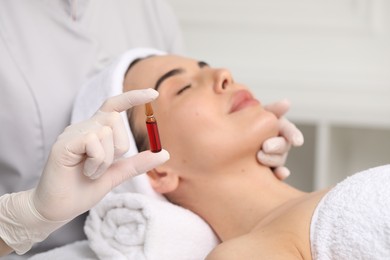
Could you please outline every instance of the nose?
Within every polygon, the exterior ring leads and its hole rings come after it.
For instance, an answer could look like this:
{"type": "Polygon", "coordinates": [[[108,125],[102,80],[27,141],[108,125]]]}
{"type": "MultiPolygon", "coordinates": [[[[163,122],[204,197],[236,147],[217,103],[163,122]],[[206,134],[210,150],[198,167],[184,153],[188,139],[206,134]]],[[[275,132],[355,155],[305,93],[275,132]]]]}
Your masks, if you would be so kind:
{"type": "Polygon", "coordinates": [[[214,90],[217,93],[222,93],[228,89],[229,87],[233,82],[233,80],[232,75],[230,71],[226,69],[218,69],[215,71],[214,90]]]}

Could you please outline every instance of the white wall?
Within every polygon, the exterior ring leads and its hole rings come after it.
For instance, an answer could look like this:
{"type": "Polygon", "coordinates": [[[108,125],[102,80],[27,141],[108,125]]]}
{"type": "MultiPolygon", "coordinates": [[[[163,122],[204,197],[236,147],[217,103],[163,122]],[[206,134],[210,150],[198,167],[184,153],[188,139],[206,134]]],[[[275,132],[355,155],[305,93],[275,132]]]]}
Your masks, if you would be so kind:
{"type": "Polygon", "coordinates": [[[301,126],[308,138],[304,148],[292,152],[288,162],[294,172],[289,181],[307,190],[323,187],[336,182],[354,171],[379,164],[390,163],[390,4],[387,0],[198,0],[166,0],[171,4],[179,19],[183,31],[187,52],[191,56],[205,60],[214,66],[223,66],[231,69],[237,81],[244,82],[253,89],[255,94],[262,102],[266,103],[286,97],[292,101],[293,106],[288,117],[301,126]],[[373,143],[381,144],[377,149],[373,143]]]}

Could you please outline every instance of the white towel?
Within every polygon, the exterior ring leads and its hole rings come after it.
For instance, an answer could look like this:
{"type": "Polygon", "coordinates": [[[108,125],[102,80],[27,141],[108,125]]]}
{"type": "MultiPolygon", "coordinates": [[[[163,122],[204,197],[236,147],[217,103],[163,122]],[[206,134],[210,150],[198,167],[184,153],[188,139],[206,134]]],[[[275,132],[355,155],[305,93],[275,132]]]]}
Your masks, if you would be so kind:
{"type": "Polygon", "coordinates": [[[313,259],[328,260],[350,260],[365,259],[369,260],[380,259],[390,259],[390,165],[370,169],[356,174],[340,183],[327,194],[321,201],[317,207],[313,216],[311,226],[311,247],[313,259]]]}
{"type": "Polygon", "coordinates": [[[97,260],[98,258],[90,248],[87,240],[83,240],[81,241],[77,241],[73,243],[60,247],[41,253],[35,255],[27,259],[29,260],[71,260],[97,260]]]}
{"type": "Polygon", "coordinates": [[[126,259],[141,260],[145,259],[150,260],[197,260],[204,259],[207,255],[218,243],[211,229],[206,225],[201,218],[190,211],[170,203],[149,198],[143,195],[134,193],[122,193],[118,194],[110,194],[90,212],[84,229],[90,243],[90,246],[100,259],[107,260],[115,259],[117,260],[126,259]]]}
{"type": "MultiPolygon", "coordinates": [[[[71,121],[73,123],[85,120],[89,118],[96,113],[96,112],[107,98],[123,93],[123,83],[125,74],[130,64],[135,60],[139,58],[143,58],[154,55],[164,55],[165,53],[161,51],[149,48],[136,48],[123,53],[106,68],[86,82],[77,95],[73,108],[71,121]]],[[[166,200],[165,198],[153,190],[148,180],[146,175],[142,174],[132,179],[132,182],[127,182],[115,189],[119,192],[132,190],[161,200],[166,200]]],[[[124,156],[129,157],[137,153],[136,145],[127,120],[127,116],[125,112],[121,113],[130,141],[130,148],[124,156]]]]}

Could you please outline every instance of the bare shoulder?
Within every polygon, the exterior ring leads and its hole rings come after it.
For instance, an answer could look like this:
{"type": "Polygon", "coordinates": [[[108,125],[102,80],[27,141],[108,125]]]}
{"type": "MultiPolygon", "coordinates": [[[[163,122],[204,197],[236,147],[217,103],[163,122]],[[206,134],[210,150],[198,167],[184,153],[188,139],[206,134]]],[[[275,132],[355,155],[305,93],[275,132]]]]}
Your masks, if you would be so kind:
{"type": "Polygon", "coordinates": [[[311,219],[313,213],[319,201],[325,194],[326,194],[326,190],[310,194],[286,207],[282,208],[269,220],[253,229],[250,233],[222,243],[213,250],[206,259],[209,260],[225,260],[248,259],[268,259],[272,260],[287,259],[291,260],[298,259],[311,259],[310,240],[309,236],[311,219]]]}
{"type": "Polygon", "coordinates": [[[299,252],[293,245],[289,243],[285,243],[281,241],[277,241],[276,237],[269,239],[265,238],[267,237],[260,238],[251,234],[249,234],[224,242],[216,247],[208,256],[205,260],[226,260],[249,259],[256,259],[283,260],[287,259],[291,260],[298,259],[303,259],[299,252]]]}

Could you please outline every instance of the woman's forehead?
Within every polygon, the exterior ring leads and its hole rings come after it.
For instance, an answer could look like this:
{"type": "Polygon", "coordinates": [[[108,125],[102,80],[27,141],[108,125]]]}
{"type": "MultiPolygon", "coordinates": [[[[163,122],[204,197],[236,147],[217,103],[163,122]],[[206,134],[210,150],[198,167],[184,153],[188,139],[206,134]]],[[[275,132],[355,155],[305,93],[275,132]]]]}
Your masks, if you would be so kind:
{"type": "Polygon", "coordinates": [[[190,66],[197,63],[197,61],[193,59],[175,55],[164,55],[162,56],[153,56],[143,59],[139,61],[127,72],[125,82],[125,88],[132,84],[132,89],[145,88],[152,87],[162,75],[173,69],[181,68],[185,68],[186,66],[190,66]]]}
{"type": "Polygon", "coordinates": [[[149,70],[153,69],[157,71],[162,70],[168,70],[174,67],[181,66],[185,66],[186,64],[190,64],[196,62],[196,60],[189,58],[181,56],[175,55],[164,55],[160,56],[152,56],[144,59],[139,62],[134,66],[136,66],[141,70],[149,70]]]}

